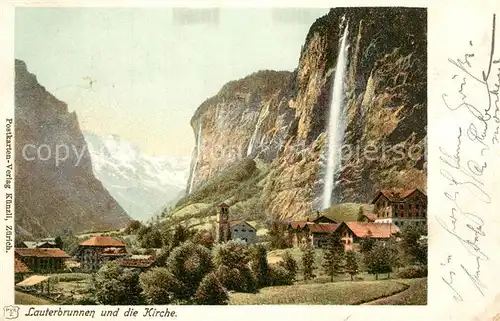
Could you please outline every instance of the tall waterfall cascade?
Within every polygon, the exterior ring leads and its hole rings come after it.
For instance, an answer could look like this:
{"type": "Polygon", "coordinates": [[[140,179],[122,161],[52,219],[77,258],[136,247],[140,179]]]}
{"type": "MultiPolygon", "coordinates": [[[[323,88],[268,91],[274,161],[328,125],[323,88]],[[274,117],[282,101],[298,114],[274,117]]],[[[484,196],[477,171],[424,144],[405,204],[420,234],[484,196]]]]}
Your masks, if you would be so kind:
{"type": "Polygon", "coordinates": [[[347,46],[348,24],[346,24],[338,52],[336,68],[334,75],[330,105],[327,136],[327,158],[326,169],[324,179],[322,209],[329,208],[332,204],[332,193],[335,185],[336,175],[339,171],[341,163],[341,146],[346,126],[345,113],[345,92],[344,88],[345,72],[347,64],[347,46]]]}
{"type": "Polygon", "coordinates": [[[202,131],[203,123],[201,118],[199,125],[197,138],[196,136],[197,143],[196,148],[196,160],[192,169],[190,181],[188,193],[190,193],[193,191],[194,183],[194,179],[198,164],[200,160],[200,156],[202,153],[201,149],[202,147],[202,131]]]}
{"type": "Polygon", "coordinates": [[[269,105],[267,105],[262,113],[260,114],[255,127],[248,146],[246,156],[249,156],[252,152],[255,144],[257,140],[258,133],[263,122],[269,113],[269,105]]]}

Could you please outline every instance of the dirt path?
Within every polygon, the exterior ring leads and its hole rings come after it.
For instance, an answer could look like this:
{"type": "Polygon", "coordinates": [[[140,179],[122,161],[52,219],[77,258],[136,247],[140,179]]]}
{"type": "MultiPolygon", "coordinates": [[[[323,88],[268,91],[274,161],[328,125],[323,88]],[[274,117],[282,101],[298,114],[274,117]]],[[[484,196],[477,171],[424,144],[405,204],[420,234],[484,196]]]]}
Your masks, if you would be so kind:
{"type": "Polygon", "coordinates": [[[363,303],[362,305],[427,305],[427,278],[423,279],[411,279],[403,281],[395,281],[406,286],[405,289],[397,293],[371,301],[363,303]]]}

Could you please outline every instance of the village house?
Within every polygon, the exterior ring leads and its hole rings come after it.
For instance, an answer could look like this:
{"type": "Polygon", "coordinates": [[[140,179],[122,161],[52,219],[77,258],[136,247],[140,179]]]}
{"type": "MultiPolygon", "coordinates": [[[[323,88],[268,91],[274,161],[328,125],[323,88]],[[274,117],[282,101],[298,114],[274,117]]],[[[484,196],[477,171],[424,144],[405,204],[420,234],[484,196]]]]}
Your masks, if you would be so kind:
{"type": "Polygon", "coordinates": [[[316,219],[312,220],[308,218],[305,220],[293,221],[288,224],[288,230],[292,238],[292,243],[295,247],[303,245],[310,241],[315,247],[324,247],[327,243],[329,234],[335,231],[339,224],[326,216],[317,214],[316,219]]]}
{"type": "Polygon", "coordinates": [[[38,241],[21,241],[16,244],[16,248],[57,248],[56,241],[55,243],[55,238],[45,238],[38,241]]]}
{"type": "Polygon", "coordinates": [[[80,243],[76,252],[75,255],[81,263],[81,269],[88,271],[93,271],[97,270],[106,263],[106,262],[123,258],[127,256],[126,245],[122,242],[111,237],[103,236],[94,236],[80,243]]]}
{"type": "Polygon", "coordinates": [[[14,261],[15,267],[14,265],[15,277],[15,283],[17,283],[25,279],[25,277],[31,273],[33,272],[28,268],[28,266],[21,261],[21,260],[16,257],[15,257],[14,261]]]}
{"type": "Polygon", "coordinates": [[[427,221],[427,195],[418,189],[410,189],[406,190],[402,189],[386,189],[378,192],[372,203],[374,205],[375,223],[392,223],[399,227],[401,227],[408,223],[412,223],[424,225],[427,221]]]}
{"type": "Polygon", "coordinates": [[[230,220],[229,205],[221,203],[218,208],[217,218],[216,241],[217,243],[221,243],[226,242],[230,240],[238,240],[250,244],[257,242],[256,228],[247,222],[243,220],[230,220]]]}
{"type": "Polygon", "coordinates": [[[27,266],[31,270],[34,272],[40,272],[51,273],[60,271],[64,270],[65,266],[65,261],[71,257],[62,250],[57,248],[15,248],[15,257],[27,266]]]}
{"type": "Polygon", "coordinates": [[[335,231],[341,238],[345,245],[345,250],[358,250],[357,246],[360,240],[364,238],[372,238],[378,240],[386,240],[400,231],[396,225],[391,223],[382,223],[362,222],[355,221],[351,222],[342,222],[335,231]]]}
{"type": "Polygon", "coordinates": [[[142,272],[154,266],[156,261],[156,256],[154,255],[132,255],[129,257],[123,258],[116,261],[119,266],[126,268],[134,269],[142,272]]]}

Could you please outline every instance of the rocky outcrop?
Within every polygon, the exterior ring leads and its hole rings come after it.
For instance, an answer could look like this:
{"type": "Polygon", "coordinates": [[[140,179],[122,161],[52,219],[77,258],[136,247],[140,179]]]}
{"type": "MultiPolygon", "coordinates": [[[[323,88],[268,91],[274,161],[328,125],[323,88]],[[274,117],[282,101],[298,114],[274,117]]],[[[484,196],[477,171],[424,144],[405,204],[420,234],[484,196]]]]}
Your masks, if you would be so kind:
{"type": "Polygon", "coordinates": [[[257,194],[250,195],[249,199],[257,199],[267,217],[278,218],[302,217],[309,215],[318,208],[323,182],[325,142],[332,84],[338,53],[339,41],[348,23],[348,62],[346,72],[346,106],[347,128],[345,133],[339,182],[335,185],[333,198],[336,203],[350,202],[368,203],[378,189],[391,187],[418,188],[426,191],[426,126],[427,122],[426,79],[427,60],[426,53],[426,10],[410,8],[336,8],[317,20],[311,27],[302,49],[297,69],[292,73],[264,71],[228,84],[215,96],[200,105],[191,122],[195,133],[198,133],[198,124],[202,123],[199,163],[191,173],[199,185],[219,173],[237,160],[248,157],[265,164],[266,176],[260,183],[262,187],[257,194]]]}
{"type": "Polygon", "coordinates": [[[17,235],[52,236],[67,232],[77,233],[83,231],[122,228],[130,219],[128,215],[94,176],[89,152],[75,113],[69,113],[66,104],[56,98],[41,86],[34,75],[29,73],[24,62],[16,60],[15,67],[15,191],[15,215],[17,235]]]}

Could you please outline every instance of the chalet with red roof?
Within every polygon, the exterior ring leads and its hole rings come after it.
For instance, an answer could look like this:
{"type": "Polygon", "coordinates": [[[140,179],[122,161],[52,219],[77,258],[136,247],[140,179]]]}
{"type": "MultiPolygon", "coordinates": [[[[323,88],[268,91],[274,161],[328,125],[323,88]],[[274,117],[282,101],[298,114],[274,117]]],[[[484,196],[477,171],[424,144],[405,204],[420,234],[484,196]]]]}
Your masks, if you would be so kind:
{"type": "Polygon", "coordinates": [[[15,248],[15,258],[21,262],[28,267],[31,271],[36,272],[40,272],[44,273],[55,272],[63,270],[65,266],[64,262],[71,257],[62,250],[57,248],[15,248]]]}
{"type": "Polygon", "coordinates": [[[291,236],[293,246],[300,246],[310,242],[316,247],[325,247],[328,241],[328,235],[334,232],[340,224],[324,215],[319,215],[314,220],[309,218],[305,220],[293,221],[288,224],[288,231],[291,236]]]}
{"type": "Polygon", "coordinates": [[[16,257],[15,258],[14,263],[15,279],[15,283],[22,281],[25,277],[27,275],[32,272],[28,267],[28,266],[21,261],[21,260],[16,257]]]}
{"type": "Polygon", "coordinates": [[[392,223],[399,227],[412,223],[426,225],[427,217],[427,196],[420,189],[385,189],[378,192],[372,203],[374,206],[374,211],[376,216],[375,223],[392,223]]]}
{"type": "Polygon", "coordinates": [[[356,244],[363,238],[371,238],[379,240],[389,239],[392,236],[400,231],[398,227],[394,224],[390,223],[381,223],[361,222],[356,221],[352,222],[342,222],[338,227],[335,232],[339,234],[345,245],[345,250],[357,250],[356,244]]]}
{"type": "Polygon", "coordinates": [[[111,237],[105,236],[94,236],[80,243],[77,251],[75,255],[81,263],[81,268],[88,271],[93,271],[97,270],[106,263],[106,262],[123,258],[127,256],[126,245],[122,242],[111,237]]]}

